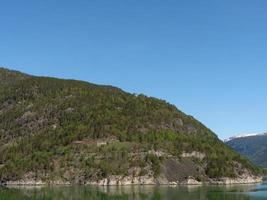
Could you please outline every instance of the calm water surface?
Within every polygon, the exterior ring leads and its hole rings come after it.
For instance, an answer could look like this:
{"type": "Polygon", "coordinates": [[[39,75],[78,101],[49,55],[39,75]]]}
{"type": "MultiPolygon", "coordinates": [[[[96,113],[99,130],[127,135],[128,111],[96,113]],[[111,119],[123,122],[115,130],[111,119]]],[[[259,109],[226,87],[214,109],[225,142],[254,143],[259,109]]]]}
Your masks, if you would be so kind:
{"type": "Polygon", "coordinates": [[[267,200],[267,182],[256,185],[224,186],[226,187],[210,186],[205,186],[171,187],[160,186],[160,187],[147,186],[121,187],[90,187],[86,186],[64,187],[48,187],[32,188],[28,187],[12,188],[0,188],[0,200],[89,200],[93,199],[110,200],[128,200],[126,199],[135,200],[161,200],[165,199],[190,200],[267,200]]]}

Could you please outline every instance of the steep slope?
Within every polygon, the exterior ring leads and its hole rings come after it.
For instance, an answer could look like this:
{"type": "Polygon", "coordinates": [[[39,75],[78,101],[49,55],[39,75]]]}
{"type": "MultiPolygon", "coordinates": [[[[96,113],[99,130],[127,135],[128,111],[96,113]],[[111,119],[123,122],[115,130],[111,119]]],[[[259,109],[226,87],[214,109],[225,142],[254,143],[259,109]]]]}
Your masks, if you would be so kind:
{"type": "Polygon", "coordinates": [[[27,74],[24,74],[20,72],[12,70],[8,70],[4,68],[0,68],[0,84],[3,85],[12,84],[17,82],[18,81],[23,80],[29,77],[27,74]]]}
{"type": "Polygon", "coordinates": [[[262,133],[264,134],[254,134],[236,137],[231,138],[225,143],[235,150],[241,154],[247,157],[255,164],[259,166],[267,168],[267,133],[262,133]]]}
{"type": "Polygon", "coordinates": [[[192,117],[185,114],[169,103],[155,98],[150,98],[143,95],[132,95],[112,86],[101,86],[80,81],[41,77],[35,77],[12,71],[1,69],[0,96],[0,179],[3,183],[21,180],[20,183],[47,183],[112,184],[181,183],[203,181],[207,182],[218,181],[225,181],[225,176],[243,182],[252,182],[259,172],[251,163],[237,154],[220,141],[214,133],[192,117]]]}

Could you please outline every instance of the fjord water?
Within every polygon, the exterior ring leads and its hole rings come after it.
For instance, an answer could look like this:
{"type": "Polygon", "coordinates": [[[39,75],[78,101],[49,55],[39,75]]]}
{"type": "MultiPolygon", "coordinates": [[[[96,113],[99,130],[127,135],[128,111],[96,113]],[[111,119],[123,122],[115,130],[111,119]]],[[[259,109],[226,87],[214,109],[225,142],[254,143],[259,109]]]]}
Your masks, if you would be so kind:
{"type": "Polygon", "coordinates": [[[31,187],[9,188],[0,188],[0,200],[89,200],[93,199],[110,200],[147,200],[145,199],[154,200],[176,199],[181,200],[262,200],[267,199],[267,182],[264,183],[256,185],[247,185],[225,186],[183,186],[175,187],[159,186],[161,187],[147,186],[111,187],[94,187],[82,186],[60,187],[31,187]]]}

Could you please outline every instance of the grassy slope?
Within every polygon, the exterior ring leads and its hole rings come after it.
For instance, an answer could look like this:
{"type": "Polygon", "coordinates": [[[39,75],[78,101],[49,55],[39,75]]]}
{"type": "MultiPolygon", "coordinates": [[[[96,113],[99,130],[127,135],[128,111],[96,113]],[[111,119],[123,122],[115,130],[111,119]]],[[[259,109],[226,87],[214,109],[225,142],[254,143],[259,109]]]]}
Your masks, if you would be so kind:
{"type": "Polygon", "coordinates": [[[151,154],[149,150],[158,150],[178,160],[183,151],[190,152],[194,150],[202,152],[207,155],[204,161],[195,161],[204,170],[203,174],[213,178],[226,176],[233,177],[246,168],[253,173],[258,173],[257,169],[246,160],[224,145],[213,132],[192,117],[181,112],[174,106],[162,100],[147,97],[143,95],[132,95],[112,86],[101,86],[79,81],[30,76],[0,68],[0,176],[0,180],[16,180],[28,172],[34,172],[39,178],[51,180],[61,178],[72,181],[78,177],[83,180],[97,180],[112,175],[145,175],[152,171],[154,176],[159,176],[162,164],[168,159],[164,155],[159,157],[151,154]],[[109,142],[102,146],[97,145],[98,141],[109,142]],[[129,169],[140,169],[130,173],[129,169]],[[237,163],[243,164],[241,169],[237,163]]]}

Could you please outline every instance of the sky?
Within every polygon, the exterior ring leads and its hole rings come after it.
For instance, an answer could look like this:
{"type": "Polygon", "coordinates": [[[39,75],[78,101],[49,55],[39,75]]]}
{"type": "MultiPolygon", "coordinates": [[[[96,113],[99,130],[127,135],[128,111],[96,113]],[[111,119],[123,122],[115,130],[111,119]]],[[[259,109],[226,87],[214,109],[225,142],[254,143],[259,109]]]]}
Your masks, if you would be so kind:
{"type": "Polygon", "coordinates": [[[267,11],[267,0],[259,0],[154,0],[79,0],[75,1],[65,0],[11,0],[1,1],[0,10],[0,66],[25,72],[33,75],[50,76],[83,80],[95,83],[113,85],[133,93],[139,93],[167,100],[186,113],[191,115],[202,122],[211,129],[222,139],[242,133],[267,132],[267,11]]]}

